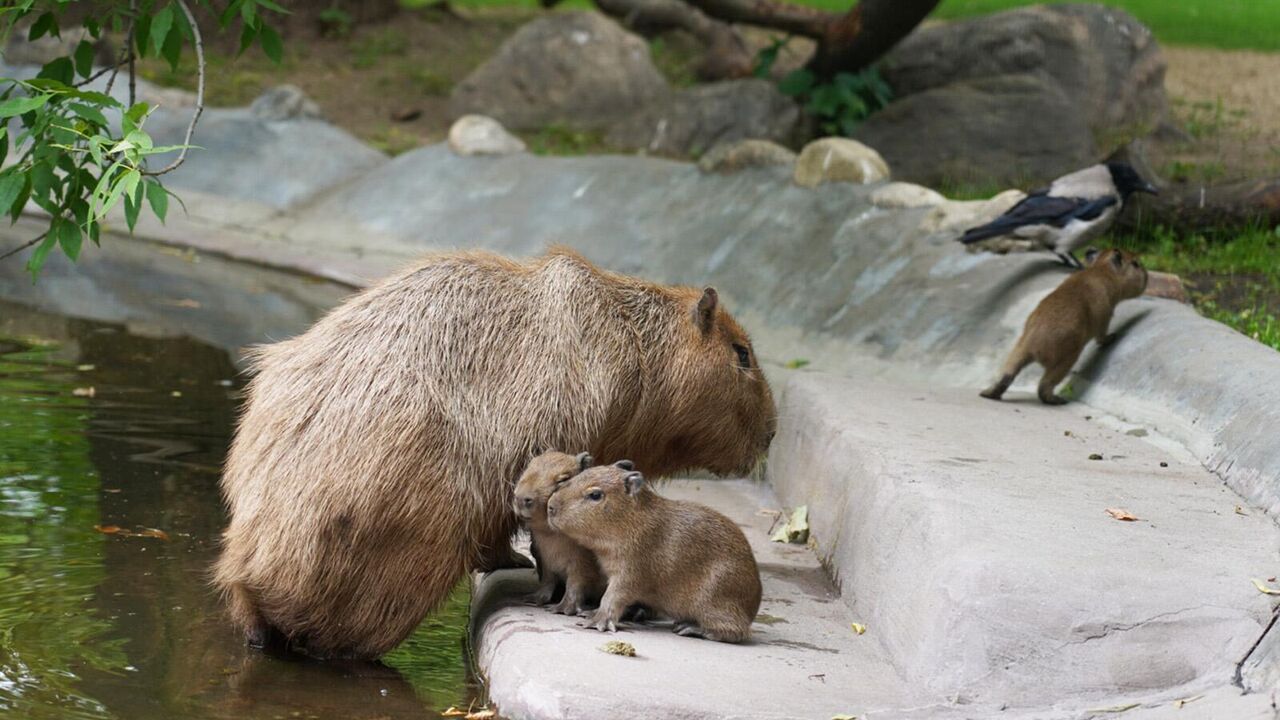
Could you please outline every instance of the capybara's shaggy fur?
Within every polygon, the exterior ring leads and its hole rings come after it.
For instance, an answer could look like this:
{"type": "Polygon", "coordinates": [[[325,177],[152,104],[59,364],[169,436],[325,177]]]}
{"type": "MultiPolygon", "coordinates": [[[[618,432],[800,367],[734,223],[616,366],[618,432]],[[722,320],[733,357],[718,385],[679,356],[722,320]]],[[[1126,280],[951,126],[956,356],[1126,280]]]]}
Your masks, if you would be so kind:
{"type": "Polygon", "coordinates": [[[598,610],[589,618],[592,628],[613,631],[629,606],[639,604],[675,621],[675,633],[726,642],[746,641],[763,596],[758,568],[746,536],[732,520],[704,505],[664,498],[647,487],[642,474],[625,461],[614,465],[594,467],[575,476],[553,493],[547,507],[550,526],[594,551],[609,580],[598,610]]]}
{"type": "Polygon", "coordinates": [[[221,485],[231,514],[214,578],[252,644],[279,638],[316,657],[376,657],[391,649],[448,595],[467,570],[503,565],[517,521],[511,507],[514,482],[537,447],[584,448],[603,460],[631,457],[658,476],[697,466],[722,474],[748,472],[772,439],[776,408],[746,334],[722,307],[714,290],[664,286],[601,270],[570,251],[559,249],[526,263],[478,252],[434,255],[346,301],[302,335],[256,350],[242,418],[227,459],[221,485]]]}
{"type": "Polygon", "coordinates": [[[551,528],[547,522],[547,501],[556,489],[575,475],[591,466],[593,458],[586,452],[575,456],[556,451],[548,451],[534,457],[521,475],[514,489],[514,509],[529,531],[537,560],[540,586],[529,599],[536,605],[546,605],[552,601],[558,590],[563,589],[561,601],[551,609],[560,614],[575,615],[589,607],[596,607],[605,589],[604,575],[594,554],[567,536],[551,528]]]}
{"type": "Polygon", "coordinates": [[[1054,391],[1057,385],[1066,377],[1090,339],[1094,339],[1101,347],[1115,339],[1109,332],[1110,321],[1119,302],[1142,295],[1147,285],[1148,274],[1134,254],[1117,248],[1098,253],[1092,250],[1087,256],[1088,266],[1070,276],[1040,302],[1028,318],[1023,331],[1005,362],[999,380],[979,394],[989,399],[999,400],[1022,369],[1034,361],[1046,369],[1038,388],[1038,397],[1044,404],[1057,405],[1068,402],[1054,391]]]}

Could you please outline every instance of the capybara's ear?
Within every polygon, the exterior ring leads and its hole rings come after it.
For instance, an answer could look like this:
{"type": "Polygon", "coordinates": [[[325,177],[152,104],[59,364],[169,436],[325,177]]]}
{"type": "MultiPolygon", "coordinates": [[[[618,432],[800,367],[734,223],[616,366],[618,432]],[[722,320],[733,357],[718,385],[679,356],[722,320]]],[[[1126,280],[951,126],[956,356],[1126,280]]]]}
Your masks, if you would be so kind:
{"type": "Polygon", "coordinates": [[[645,481],[643,475],[638,472],[630,472],[624,478],[624,488],[629,495],[636,495],[643,488],[645,481]]]}
{"type": "Polygon", "coordinates": [[[707,287],[698,302],[695,313],[695,322],[704,334],[709,333],[714,326],[716,310],[718,303],[718,293],[713,287],[707,287]]]}
{"type": "Polygon", "coordinates": [[[1119,250],[1113,249],[1111,252],[1111,262],[1116,270],[1120,270],[1123,266],[1123,256],[1119,250]]]}
{"type": "Polygon", "coordinates": [[[579,466],[579,472],[584,471],[591,467],[594,461],[592,456],[587,452],[582,452],[576,456],[579,466]]]}
{"type": "Polygon", "coordinates": [[[613,465],[624,470],[631,471],[635,469],[634,463],[631,460],[625,459],[617,461],[613,465]]]}
{"type": "Polygon", "coordinates": [[[1090,247],[1086,250],[1085,257],[1085,261],[1086,265],[1091,265],[1099,254],[1099,250],[1095,247],[1090,247]]]}

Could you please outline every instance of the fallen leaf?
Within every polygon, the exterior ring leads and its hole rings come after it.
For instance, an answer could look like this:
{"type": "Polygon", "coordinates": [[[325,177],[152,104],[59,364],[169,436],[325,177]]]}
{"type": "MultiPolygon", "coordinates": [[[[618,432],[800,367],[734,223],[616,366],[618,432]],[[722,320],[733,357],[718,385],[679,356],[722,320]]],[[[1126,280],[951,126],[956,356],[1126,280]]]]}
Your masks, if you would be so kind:
{"type": "Polygon", "coordinates": [[[134,536],[141,537],[148,537],[160,539],[167,542],[171,539],[165,531],[153,528],[145,528],[140,531],[131,534],[134,536]]]}
{"type": "Polygon", "coordinates": [[[1097,461],[1099,460],[1103,460],[1103,456],[1097,453],[1093,453],[1089,455],[1088,459],[1097,461]]]}
{"type": "Polygon", "coordinates": [[[1234,512],[1239,515],[1247,515],[1248,513],[1243,510],[1242,506],[1236,505],[1234,508],[1234,512]]]}
{"type": "Polygon", "coordinates": [[[497,717],[495,710],[484,708],[466,714],[463,720],[491,720],[497,717]]]}
{"type": "Polygon", "coordinates": [[[1139,520],[1139,518],[1122,509],[1114,508],[1108,508],[1105,512],[1117,520],[1130,522],[1139,520]]]}
{"type": "Polygon", "coordinates": [[[103,534],[116,534],[122,532],[120,527],[113,525],[95,525],[94,530],[103,534]]]}
{"type": "Polygon", "coordinates": [[[1130,703],[1132,704],[1121,705],[1102,708],[1089,709],[1085,712],[1094,713],[1122,713],[1140,706],[1140,703],[1130,703]]]}
{"type": "Polygon", "coordinates": [[[1176,700],[1174,703],[1175,708],[1181,709],[1185,705],[1200,699],[1204,697],[1203,695],[1198,695],[1176,700]]]}
{"type": "Polygon", "coordinates": [[[848,714],[839,714],[832,716],[831,720],[857,720],[856,716],[848,714]]]}
{"type": "Polygon", "coordinates": [[[866,631],[866,626],[860,623],[852,622],[851,626],[854,632],[858,635],[863,635],[866,631]]]}
{"type": "Polygon", "coordinates": [[[82,364],[77,366],[76,370],[83,372],[87,372],[95,370],[96,366],[92,364],[82,364]]]}
{"type": "Polygon", "coordinates": [[[461,710],[455,706],[451,706],[439,714],[443,717],[463,717],[467,715],[467,711],[461,710]]]}
{"type": "Polygon", "coordinates": [[[800,369],[810,364],[810,360],[799,358],[788,361],[784,366],[791,369],[800,369]]]}
{"type": "Polygon", "coordinates": [[[629,657],[636,657],[636,651],[634,647],[629,643],[621,641],[610,641],[598,648],[605,653],[629,657]]]}
{"type": "Polygon", "coordinates": [[[91,386],[92,387],[86,387],[74,388],[71,395],[78,397],[86,397],[93,398],[96,394],[96,388],[91,386]]]}
{"type": "Polygon", "coordinates": [[[771,540],[775,542],[805,544],[809,538],[809,525],[807,519],[807,506],[799,506],[793,510],[788,520],[772,535],[771,540]]]}
{"type": "Polygon", "coordinates": [[[1274,589],[1266,585],[1264,581],[1255,578],[1251,580],[1254,586],[1262,593],[1270,595],[1280,595],[1280,590],[1274,589]]]}
{"type": "Polygon", "coordinates": [[[95,531],[103,534],[116,535],[122,537],[144,537],[160,539],[167,542],[171,539],[165,531],[153,528],[144,528],[138,531],[133,531],[125,529],[115,525],[94,525],[95,531]]]}

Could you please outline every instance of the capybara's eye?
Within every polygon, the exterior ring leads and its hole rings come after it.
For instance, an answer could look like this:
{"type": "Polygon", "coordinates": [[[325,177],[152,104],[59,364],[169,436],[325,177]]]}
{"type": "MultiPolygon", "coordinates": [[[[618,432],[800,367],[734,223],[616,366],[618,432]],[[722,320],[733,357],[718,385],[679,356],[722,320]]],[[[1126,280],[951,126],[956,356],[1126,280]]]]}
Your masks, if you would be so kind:
{"type": "Polygon", "coordinates": [[[593,489],[586,494],[589,500],[596,501],[600,501],[603,497],[603,492],[599,489],[593,489]]]}
{"type": "Polygon", "coordinates": [[[750,354],[747,348],[742,345],[734,343],[732,346],[736,353],[740,367],[744,369],[750,369],[751,367],[750,354]]]}

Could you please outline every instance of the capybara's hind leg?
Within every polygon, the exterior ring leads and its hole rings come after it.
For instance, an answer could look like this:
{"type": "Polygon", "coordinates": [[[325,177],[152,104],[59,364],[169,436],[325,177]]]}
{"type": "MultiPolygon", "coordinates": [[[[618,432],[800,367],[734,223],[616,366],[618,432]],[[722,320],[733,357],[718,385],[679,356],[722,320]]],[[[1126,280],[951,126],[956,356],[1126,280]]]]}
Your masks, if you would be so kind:
{"type": "Polygon", "coordinates": [[[241,584],[234,584],[227,590],[227,604],[234,623],[243,628],[247,645],[256,649],[283,648],[287,643],[286,636],[266,620],[258,610],[249,592],[241,584]]]}
{"type": "Polygon", "coordinates": [[[720,642],[737,643],[748,639],[750,632],[750,619],[742,617],[740,613],[732,612],[723,612],[702,618],[700,625],[700,635],[706,639],[720,642]]]}
{"type": "Polygon", "coordinates": [[[1069,373],[1074,363],[1074,358],[1068,361],[1061,361],[1053,366],[1047,367],[1038,387],[1038,397],[1045,405],[1065,405],[1068,401],[1055,393],[1055,388],[1069,373]]]}
{"type": "Polygon", "coordinates": [[[1000,400],[1021,370],[1032,361],[1031,357],[1024,349],[1020,341],[1011,353],[1004,364],[1001,377],[990,387],[980,393],[982,397],[995,400],[1000,400]]]}

